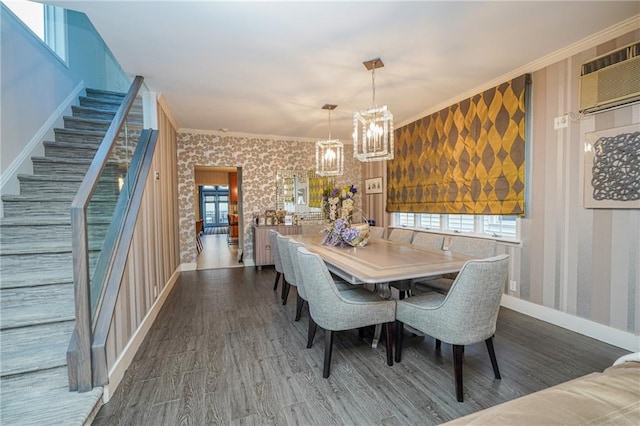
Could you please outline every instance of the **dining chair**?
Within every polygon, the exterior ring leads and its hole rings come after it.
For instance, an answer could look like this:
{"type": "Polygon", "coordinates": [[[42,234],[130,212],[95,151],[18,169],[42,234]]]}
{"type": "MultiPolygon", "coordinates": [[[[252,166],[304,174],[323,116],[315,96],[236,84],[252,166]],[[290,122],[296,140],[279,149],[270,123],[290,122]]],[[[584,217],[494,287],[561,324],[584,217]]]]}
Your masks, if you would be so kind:
{"type": "Polygon", "coordinates": [[[302,277],[302,271],[299,264],[297,253],[297,249],[305,245],[295,240],[289,236],[288,241],[289,257],[291,260],[293,277],[293,281],[297,284],[297,303],[296,307],[295,322],[300,320],[302,311],[307,298],[302,277]]]}
{"type": "Polygon", "coordinates": [[[283,285],[282,304],[286,305],[291,286],[297,286],[293,269],[293,265],[291,260],[291,256],[289,251],[288,242],[291,237],[278,234],[277,237],[277,245],[283,272],[283,285]]]}
{"type": "Polygon", "coordinates": [[[433,292],[398,301],[396,312],[396,346],[395,361],[401,363],[404,324],[431,336],[436,339],[436,349],[440,350],[441,341],[453,345],[453,354],[456,397],[459,402],[463,402],[463,382],[462,367],[464,346],[485,341],[496,380],[501,378],[495,354],[493,343],[501,297],[507,279],[509,255],[500,255],[495,257],[479,260],[471,260],[465,263],[447,295],[433,292]]]}
{"type": "MultiPolygon", "coordinates": [[[[444,242],[444,235],[427,232],[415,232],[411,244],[420,247],[436,250],[441,250],[444,242]]],[[[401,300],[408,296],[412,295],[415,285],[416,279],[411,280],[406,280],[391,282],[390,285],[398,290],[399,294],[399,299],[401,300]]],[[[438,278],[438,276],[433,278],[438,278]]]]}
{"type": "MultiPolygon", "coordinates": [[[[453,237],[448,248],[453,253],[457,253],[479,259],[488,258],[496,255],[497,249],[497,240],[468,237],[453,237]]],[[[457,273],[446,274],[441,277],[426,280],[414,281],[413,290],[418,293],[425,292],[434,291],[445,294],[450,290],[457,273]]]]}
{"type": "Polygon", "coordinates": [[[393,322],[395,318],[396,301],[383,299],[372,292],[363,288],[358,288],[348,291],[338,291],[325,263],[321,257],[302,247],[298,249],[298,258],[303,275],[304,287],[308,301],[310,316],[310,325],[308,342],[312,342],[318,326],[325,330],[325,341],[323,371],[323,378],[329,378],[333,343],[333,332],[365,327],[384,323],[386,332],[386,343],[387,365],[393,366],[392,344],[393,322]]]}
{"type": "MultiPolygon", "coordinates": [[[[273,289],[274,291],[277,289],[278,283],[282,276],[283,271],[278,246],[277,236],[281,234],[273,229],[269,230],[269,234],[271,251],[274,262],[274,266],[276,271],[276,276],[273,289]]],[[[284,285],[283,283],[282,292],[282,298],[284,298],[284,285]]]]}
{"type": "Polygon", "coordinates": [[[384,227],[376,226],[370,226],[369,231],[370,229],[370,238],[376,238],[383,239],[384,237],[385,229],[384,227]]]}
{"type": "Polygon", "coordinates": [[[388,231],[388,235],[387,240],[402,243],[411,243],[413,237],[414,231],[406,229],[393,228],[388,231]]]}

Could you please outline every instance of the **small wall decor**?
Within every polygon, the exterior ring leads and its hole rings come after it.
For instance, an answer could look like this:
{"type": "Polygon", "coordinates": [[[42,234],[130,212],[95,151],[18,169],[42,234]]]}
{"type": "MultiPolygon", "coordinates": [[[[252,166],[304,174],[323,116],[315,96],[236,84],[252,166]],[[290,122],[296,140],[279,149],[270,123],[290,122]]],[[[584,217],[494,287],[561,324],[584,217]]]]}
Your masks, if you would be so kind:
{"type": "Polygon", "coordinates": [[[627,126],[586,133],[584,147],[584,208],[597,208],[640,209],[640,123],[627,126]]]}
{"type": "Polygon", "coordinates": [[[367,194],[371,194],[382,193],[382,177],[376,177],[374,178],[370,178],[365,180],[365,193],[367,194]]]}

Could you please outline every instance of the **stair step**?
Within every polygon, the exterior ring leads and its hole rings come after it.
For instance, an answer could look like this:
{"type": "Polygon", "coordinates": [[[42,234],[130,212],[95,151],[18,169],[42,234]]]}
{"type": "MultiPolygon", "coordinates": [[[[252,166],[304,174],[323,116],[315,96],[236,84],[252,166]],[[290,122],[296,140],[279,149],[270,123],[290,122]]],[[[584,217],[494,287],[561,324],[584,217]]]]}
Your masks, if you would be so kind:
{"type": "Polygon", "coordinates": [[[4,378],[2,382],[2,410],[0,410],[0,424],[7,425],[83,425],[101,399],[103,391],[101,387],[97,387],[90,391],[82,393],[69,391],[67,367],[60,367],[43,371],[4,378]]]}
{"type": "Polygon", "coordinates": [[[63,193],[67,194],[76,194],[83,179],[82,176],[68,176],[58,175],[54,176],[44,175],[31,175],[19,174],[17,177],[20,184],[20,192],[22,195],[35,194],[59,194],[63,193]]]}
{"type": "Polygon", "coordinates": [[[112,100],[106,100],[83,96],[79,96],[79,105],[83,107],[87,107],[101,110],[106,111],[111,111],[116,112],[120,105],[122,101],[112,100]]]}
{"type": "Polygon", "coordinates": [[[32,157],[32,159],[34,174],[43,175],[79,175],[84,177],[91,163],[91,160],[85,159],[67,159],[40,157],[32,157]]]}
{"type": "Polygon", "coordinates": [[[65,130],[84,130],[106,132],[111,124],[112,120],[108,120],[95,118],[84,118],[69,116],[63,116],[64,126],[65,130]]]}
{"type": "Polygon", "coordinates": [[[0,330],[63,321],[73,321],[75,317],[74,296],[74,285],[69,283],[59,285],[41,286],[25,288],[1,289],[0,308],[2,312],[0,319],[0,330]]]}
{"type": "Polygon", "coordinates": [[[107,131],[85,130],[80,130],[60,128],[54,128],[55,137],[55,141],[60,142],[73,142],[96,143],[98,144],[102,142],[107,131]]]}
{"type": "MultiPolygon", "coordinates": [[[[24,251],[29,247],[36,247],[42,245],[46,247],[51,244],[70,246],[72,234],[70,220],[70,214],[65,217],[58,217],[55,221],[50,218],[44,219],[29,217],[7,218],[0,220],[0,252],[8,252],[8,250],[20,250],[24,251]],[[10,219],[19,219],[19,221],[13,221],[10,219]]],[[[94,218],[89,218],[88,231],[90,244],[94,241],[103,241],[111,221],[111,218],[106,217],[94,218]]]]}
{"type": "Polygon", "coordinates": [[[0,369],[0,377],[31,372],[38,370],[66,366],[66,353],[74,327],[74,320],[55,323],[38,325],[0,331],[0,338],[2,342],[0,349],[0,357],[2,361],[0,369]]]}
{"type": "Polygon", "coordinates": [[[48,284],[69,282],[73,282],[73,257],[71,251],[64,251],[57,253],[45,253],[34,255],[3,255],[0,267],[0,274],[2,278],[0,285],[1,288],[12,288],[48,284]]]}
{"type": "Polygon", "coordinates": [[[126,93],[119,92],[101,89],[90,88],[86,88],[85,90],[87,97],[101,99],[105,99],[114,100],[122,102],[126,95],[126,93]]]}
{"type": "MultiPolygon", "coordinates": [[[[99,143],[77,142],[44,141],[45,157],[67,159],[71,158],[82,159],[93,159],[99,147],[99,143]]],[[[129,147],[122,145],[122,141],[118,140],[114,149],[110,155],[111,158],[131,158],[135,149],[135,144],[129,147]]],[[[137,135],[136,142],[138,137],[137,135]]]]}
{"type": "MultiPolygon", "coordinates": [[[[70,214],[71,203],[74,197],[74,194],[58,194],[46,197],[35,195],[3,195],[1,199],[3,203],[4,216],[11,217],[23,215],[42,217],[46,217],[52,214],[57,215],[70,214]]],[[[103,196],[94,194],[88,208],[88,214],[106,211],[113,212],[117,200],[117,196],[103,196]]]]}

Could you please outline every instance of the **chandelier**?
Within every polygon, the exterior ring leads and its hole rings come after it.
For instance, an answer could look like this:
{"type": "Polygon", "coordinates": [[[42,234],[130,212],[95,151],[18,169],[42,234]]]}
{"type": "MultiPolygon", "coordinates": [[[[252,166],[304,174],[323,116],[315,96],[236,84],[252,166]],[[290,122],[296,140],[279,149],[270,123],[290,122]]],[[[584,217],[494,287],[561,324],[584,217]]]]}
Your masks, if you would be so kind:
{"type": "Polygon", "coordinates": [[[371,109],[363,111],[358,111],[354,113],[354,129],[353,133],[354,149],[354,157],[363,162],[390,160],[394,158],[394,132],[393,117],[392,113],[388,110],[386,105],[378,108],[375,101],[375,69],[385,66],[379,57],[362,63],[367,69],[372,71],[372,81],[373,105],[371,109]]]}
{"type": "Polygon", "coordinates": [[[331,111],[335,109],[338,105],[325,104],[322,109],[328,110],[329,120],[329,139],[325,140],[320,140],[316,142],[316,174],[323,176],[331,176],[342,175],[344,166],[343,148],[343,143],[336,139],[331,139],[331,111]]]}

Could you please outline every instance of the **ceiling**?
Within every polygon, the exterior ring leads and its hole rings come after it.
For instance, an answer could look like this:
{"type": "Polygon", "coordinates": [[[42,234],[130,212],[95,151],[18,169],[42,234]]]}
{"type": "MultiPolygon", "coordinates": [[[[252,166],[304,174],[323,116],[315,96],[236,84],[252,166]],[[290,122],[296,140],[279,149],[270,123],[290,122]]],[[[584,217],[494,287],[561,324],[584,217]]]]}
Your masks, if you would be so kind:
{"type": "Polygon", "coordinates": [[[624,20],[640,13],[640,2],[591,1],[423,2],[355,2],[125,1],[55,1],[50,3],[86,13],[126,72],[131,75],[143,75],[149,89],[163,96],[181,129],[217,130],[268,135],[326,139],[329,134],[329,113],[321,108],[326,103],[339,105],[331,114],[332,137],[348,141],[351,137],[354,111],[372,107],[372,73],[363,66],[364,61],[380,57],[386,66],[375,72],[376,105],[387,105],[394,115],[396,127],[418,118],[458,96],[508,74],[624,20]]]}

